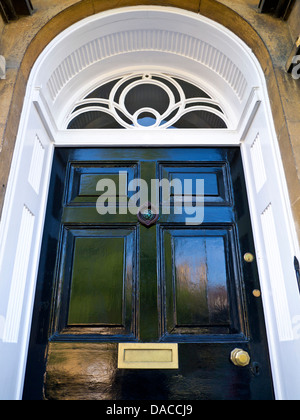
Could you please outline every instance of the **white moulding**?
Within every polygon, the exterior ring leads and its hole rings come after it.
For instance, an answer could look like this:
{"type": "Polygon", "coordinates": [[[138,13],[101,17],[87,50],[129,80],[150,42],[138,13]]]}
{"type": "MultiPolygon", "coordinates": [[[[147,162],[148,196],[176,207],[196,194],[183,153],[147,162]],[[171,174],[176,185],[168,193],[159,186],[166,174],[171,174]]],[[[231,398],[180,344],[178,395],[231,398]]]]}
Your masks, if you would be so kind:
{"type": "Polygon", "coordinates": [[[6,61],[4,57],[0,55],[0,79],[6,79],[6,61]]]}

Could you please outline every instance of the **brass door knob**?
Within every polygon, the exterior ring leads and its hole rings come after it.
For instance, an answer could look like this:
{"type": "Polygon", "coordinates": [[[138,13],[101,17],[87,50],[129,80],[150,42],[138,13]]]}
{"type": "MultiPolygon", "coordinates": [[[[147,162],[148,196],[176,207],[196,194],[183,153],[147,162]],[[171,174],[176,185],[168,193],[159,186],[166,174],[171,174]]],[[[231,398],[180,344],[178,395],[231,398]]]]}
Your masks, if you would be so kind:
{"type": "Polygon", "coordinates": [[[231,356],[230,358],[232,362],[235,366],[241,367],[245,367],[249,365],[251,360],[249,354],[245,351],[241,349],[236,348],[231,352],[231,356]]]}
{"type": "Polygon", "coordinates": [[[246,253],[244,256],[244,260],[248,263],[252,263],[254,260],[254,255],[250,253],[246,253]]]}

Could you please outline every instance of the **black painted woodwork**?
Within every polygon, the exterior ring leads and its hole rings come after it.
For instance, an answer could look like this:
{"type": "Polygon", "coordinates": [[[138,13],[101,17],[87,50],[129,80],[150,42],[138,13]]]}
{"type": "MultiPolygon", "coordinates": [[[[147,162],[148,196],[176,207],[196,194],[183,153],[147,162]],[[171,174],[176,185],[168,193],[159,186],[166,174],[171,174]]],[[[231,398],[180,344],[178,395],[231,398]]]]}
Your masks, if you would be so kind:
{"type": "Polygon", "coordinates": [[[290,13],[295,2],[295,0],[260,0],[259,2],[258,9],[260,13],[274,13],[277,18],[282,18],[286,20],[288,17],[290,13]]]}
{"type": "MultiPolygon", "coordinates": [[[[242,256],[247,252],[255,253],[246,190],[239,148],[208,148],[68,149],[58,148],[55,152],[40,264],[24,392],[24,399],[203,400],[232,400],[273,399],[272,381],[261,298],[253,297],[252,291],[260,288],[256,263],[246,263],[242,256]],[[170,214],[161,214],[156,225],[148,228],[140,224],[136,215],[125,214],[118,208],[116,214],[99,215],[96,210],[96,202],[100,193],[96,191],[97,182],[106,177],[117,182],[119,170],[127,173],[127,181],[140,177],[150,185],[152,179],[192,179],[194,183],[185,192],[190,206],[195,205],[195,179],[205,179],[205,211],[202,225],[185,225],[186,214],[176,214],[174,204],[177,192],[172,189],[170,214]],[[117,370],[117,346],[118,342],[179,342],[179,370],[117,370]],[[251,364],[244,368],[235,367],[230,361],[230,352],[237,347],[247,350],[251,357],[251,364]]],[[[117,196],[117,203],[124,202],[124,197],[117,196]]],[[[160,196],[160,214],[162,207],[162,196],[160,196]]],[[[127,199],[134,193],[129,191],[127,199]]]]}
{"type": "Polygon", "coordinates": [[[295,258],[294,256],[294,264],[296,275],[299,291],[300,293],[300,266],[299,261],[296,256],[295,258]]]}
{"type": "Polygon", "coordinates": [[[35,11],[31,2],[31,0],[0,0],[0,12],[5,22],[8,23],[9,21],[18,19],[18,16],[27,15],[32,15],[35,11]]]}

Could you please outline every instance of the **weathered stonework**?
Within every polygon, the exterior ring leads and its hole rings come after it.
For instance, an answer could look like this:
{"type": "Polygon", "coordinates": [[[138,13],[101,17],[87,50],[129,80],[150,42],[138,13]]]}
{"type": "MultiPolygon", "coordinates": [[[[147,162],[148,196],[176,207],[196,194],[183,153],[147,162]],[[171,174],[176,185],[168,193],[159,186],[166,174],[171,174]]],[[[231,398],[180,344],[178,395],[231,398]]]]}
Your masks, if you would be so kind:
{"type": "Polygon", "coordinates": [[[293,78],[285,72],[285,65],[292,49],[295,38],[300,32],[300,5],[297,1],[289,20],[285,22],[268,15],[262,15],[257,12],[258,0],[171,0],[167,1],[155,0],[33,0],[34,6],[37,10],[33,16],[22,18],[5,26],[0,17],[0,53],[7,58],[7,79],[0,82],[0,211],[2,209],[12,156],[28,78],[33,64],[45,47],[54,37],[74,23],[88,16],[113,8],[137,5],[157,5],[179,7],[205,16],[216,21],[225,26],[246,42],[260,61],[266,77],[276,129],[279,141],[294,216],[300,240],[300,142],[299,138],[300,126],[300,81],[293,78]]]}

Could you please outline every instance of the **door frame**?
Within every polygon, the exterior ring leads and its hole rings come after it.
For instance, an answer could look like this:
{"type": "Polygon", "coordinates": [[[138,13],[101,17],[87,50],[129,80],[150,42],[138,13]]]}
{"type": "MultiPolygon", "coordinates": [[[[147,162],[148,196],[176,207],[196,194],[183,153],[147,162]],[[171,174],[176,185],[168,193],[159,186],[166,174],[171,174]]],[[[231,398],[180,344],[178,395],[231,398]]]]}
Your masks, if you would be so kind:
{"type": "MultiPolygon", "coordinates": [[[[76,24],[58,36],[42,53],[32,70],[27,89],[7,188],[0,229],[0,272],[2,281],[0,287],[0,367],[3,374],[0,379],[0,399],[21,399],[24,379],[42,237],[54,148],[61,147],[121,146],[125,147],[140,146],[240,146],[241,148],[258,263],[276,399],[300,399],[300,322],[300,297],[293,265],[294,256],[299,256],[299,247],[279,148],[264,75],[257,59],[247,46],[227,29],[212,21],[194,13],[166,7],[138,6],[101,13],[76,24]],[[86,74],[95,71],[94,63],[88,68],[79,70],[72,80],[64,80],[60,73],[68,57],[67,40],[79,42],[83,30],[106,19],[112,33],[114,25],[129,24],[128,18],[121,20],[128,13],[140,13],[153,19],[156,12],[167,18],[175,31],[179,21],[186,25],[190,22],[192,30],[199,32],[197,24],[205,27],[213,40],[218,35],[224,38],[227,63],[236,63],[236,47],[242,52],[241,66],[254,74],[253,79],[249,78],[247,95],[243,98],[238,86],[232,87],[229,76],[239,75],[233,64],[222,75],[217,64],[214,69],[211,57],[207,63],[197,62],[182,50],[172,51],[172,55],[180,59],[181,72],[188,74],[191,80],[195,76],[195,65],[201,66],[208,84],[216,84],[216,92],[223,96],[224,104],[237,109],[236,95],[243,106],[237,122],[232,117],[230,130],[155,130],[155,139],[153,130],[124,130],[121,137],[119,130],[65,131],[61,117],[56,114],[54,101],[49,101],[49,90],[43,78],[50,60],[52,74],[57,76],[56,86],[58,90],[57,110],[63,105],[63,98],[68,99],[66,107],[70,108],[74,97],[66,92],[72,91],[72,83],[79,83],[80,90],[84,92],[96,83],[94,78],[86,87],[86,74]],[[224,100],[224,88],[229,97],[224,100]],[[229,85],[236,92],[229,92],[229,85]]],[[[171,71],[165,60],[171,55],[166,50],[157,52],[156,71],[171,71]]],[[[119,72],[137,71],[137,61],[133,64],[127,61],[125,52],[117,56],[123,68],[119,72]]],[[[106,75],[115,63],[113,54],[100,64],[106,68],[106,75]]],[[[134,55],[135,60],[150,51],[141,47],[134,55]]],[[[163,31],[157,31],[157,36],[163,35],[163,31]]],[[[151,70],[150,64],[145,67],[151,70]]]]}

